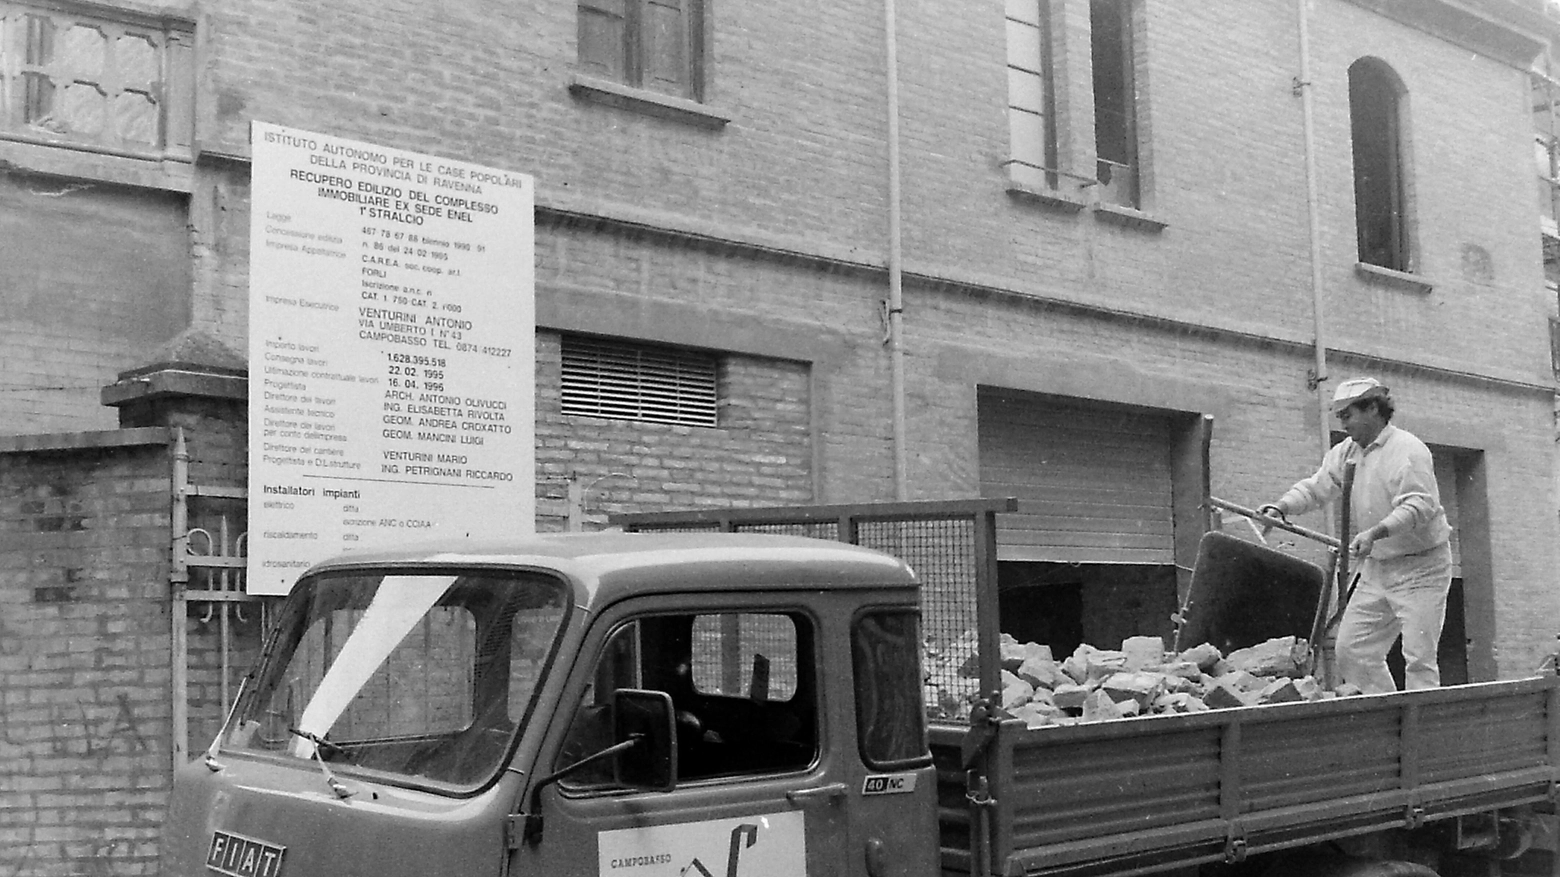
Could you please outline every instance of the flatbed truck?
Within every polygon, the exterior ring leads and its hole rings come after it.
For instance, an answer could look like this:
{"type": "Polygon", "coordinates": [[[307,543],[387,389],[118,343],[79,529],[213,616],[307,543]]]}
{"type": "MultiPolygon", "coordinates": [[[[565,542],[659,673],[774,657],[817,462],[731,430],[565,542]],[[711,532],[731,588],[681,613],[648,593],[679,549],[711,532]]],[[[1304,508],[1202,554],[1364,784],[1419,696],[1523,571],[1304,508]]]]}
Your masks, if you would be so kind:
{"type": "Polygon", "coordinates": [[[1524,853],[1560,782],[1560,680],[1553,675],[1432,690],[1033,729],[985,710],[961,724],[927,720],[920,653],[928,619],[950,611],[981,628],[983,652],[995,628],[994,594],[980,594],[991,505],[885,505],[849,519],[829,508],[783,510],[711,526],[673,515],[624,521],[629,530],[765,530],[770,532],[639,532],[534,536],[482,547],[463,543],[355,553],[317,565],[287,597],[217,739],[177,775],[164,834],[163,876],[300,877],[307,875],[597,875],[601,877],[995,877],[1142,874],[1451,877],[1557,865],[1524,853]],[[955,551],[958,585],[929,584],[899,554],[955,551]],[[953,521],[958,545],[927,546],[912,536],[953,521]]]}

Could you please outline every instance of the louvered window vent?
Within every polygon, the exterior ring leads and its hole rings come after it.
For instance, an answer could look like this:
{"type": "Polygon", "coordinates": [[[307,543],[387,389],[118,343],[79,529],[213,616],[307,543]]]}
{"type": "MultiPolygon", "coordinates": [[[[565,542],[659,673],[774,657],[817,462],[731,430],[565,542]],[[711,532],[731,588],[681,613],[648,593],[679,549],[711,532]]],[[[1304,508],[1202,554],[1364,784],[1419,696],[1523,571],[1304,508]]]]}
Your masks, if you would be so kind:
{"type": "Polygon", "coordinates": [[[563,414],[668,424],[710,427],[717,426],[717,357],[693,351],[628,342],[564,336],[562,343],[561,401],[563,414]]]}

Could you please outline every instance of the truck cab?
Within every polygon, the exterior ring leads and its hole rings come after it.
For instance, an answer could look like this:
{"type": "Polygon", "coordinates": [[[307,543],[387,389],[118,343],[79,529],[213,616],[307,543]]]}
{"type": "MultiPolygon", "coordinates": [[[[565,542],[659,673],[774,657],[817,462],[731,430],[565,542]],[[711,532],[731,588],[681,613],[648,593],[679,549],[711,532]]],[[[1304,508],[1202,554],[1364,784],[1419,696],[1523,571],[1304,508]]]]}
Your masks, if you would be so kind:
{"type": "Polygon", "coordinates": [[[920,619],[916,578],[902,560],[842,543],[778,535],[602,533],[528,537],[499,545],[450,544],[351,554],[311,568],[281,606],[261,654],[210,749],[177,774],[165,830],[163,874],[292,877],[300,875],[611,875],[625,877],[764,877],[768,875],[923,877],[939,869],[936,785],[921,702],[920,619]]]}

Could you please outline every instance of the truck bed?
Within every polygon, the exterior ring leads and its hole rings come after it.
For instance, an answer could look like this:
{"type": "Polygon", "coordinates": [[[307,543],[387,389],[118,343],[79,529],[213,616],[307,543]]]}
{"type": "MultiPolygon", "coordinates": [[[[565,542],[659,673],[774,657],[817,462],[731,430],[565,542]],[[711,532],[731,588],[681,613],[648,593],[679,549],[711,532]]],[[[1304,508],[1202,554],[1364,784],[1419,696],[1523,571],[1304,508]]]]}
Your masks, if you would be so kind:
{"type": "Polygon", "coordinates": [[[1273,705],[1029,730],[1020,721],[1001,722],[983,765],[992,804],[972,807],[960,755],[967,728],[934,724],[930,734],[938,770],[944,873],[1015,875],[1145,874],[1205,862],[1224,860],[1392,827],[1411,827],[1452,816],[1552,799],[1560,776],[1560,678],[1545,677],[1307,703],[1273,705]],[[991,852],[985,869],[971,851],[972,830],[984,822],[991,852]]]}

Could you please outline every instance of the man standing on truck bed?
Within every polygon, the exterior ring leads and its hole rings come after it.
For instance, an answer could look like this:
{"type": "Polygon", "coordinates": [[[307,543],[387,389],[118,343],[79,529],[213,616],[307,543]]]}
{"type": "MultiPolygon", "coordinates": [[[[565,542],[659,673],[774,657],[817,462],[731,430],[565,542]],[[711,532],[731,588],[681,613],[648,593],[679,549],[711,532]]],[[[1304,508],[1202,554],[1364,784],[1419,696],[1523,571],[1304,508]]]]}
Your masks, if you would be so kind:
{"type": "Polygon", "coordinates": [[[1336,389],[1332,406],[1349,437],[1330,448],[1315,474],[1295,484],[1280,499],[1258,510],[1281,517],[1303,513],[1330,504],[1344,493],[1346,467],[1355,465],[1349,496],[1351,519],[1359,531],[1348,544],[1358,563],[1358,581],[1337,632],[1336,651],[1340,676],[1369,694],[1396,690],[1384,657],[1401,633],[1406,689],[1437,687],[1440,683],[1437,652],[1451,579],[1450,529],[1440,498],[1430,450],[1416,436],[1389,423],[1396,409],[1387,388],[1371,377],[1345,380],[1336,389]]]}

